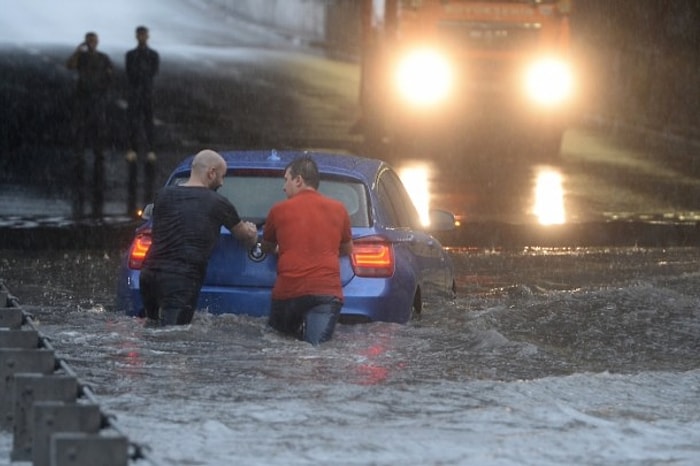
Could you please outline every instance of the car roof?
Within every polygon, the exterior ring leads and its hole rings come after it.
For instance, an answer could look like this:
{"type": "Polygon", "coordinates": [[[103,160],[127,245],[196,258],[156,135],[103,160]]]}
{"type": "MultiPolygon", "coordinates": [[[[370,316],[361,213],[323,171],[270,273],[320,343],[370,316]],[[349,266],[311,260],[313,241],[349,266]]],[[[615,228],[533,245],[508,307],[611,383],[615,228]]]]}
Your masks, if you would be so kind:
{"type": "MultiPolygon", "coordinates": [[[[283,170],[293,160],[298,157],[308,155],[315,161],[321,174],[329,174],[345,176],[360,179],[367,183],[371,183],[376,178],[376,174],[387,164],[380,160],[342,152],[314,150],[271,150],[245,150],[219,151],[226,162],[228,169],[258,169],[283,170]]],[[[183,160],[173,171],[173,175],[179,175],[190,172],[193,155],[183,160]]]]}

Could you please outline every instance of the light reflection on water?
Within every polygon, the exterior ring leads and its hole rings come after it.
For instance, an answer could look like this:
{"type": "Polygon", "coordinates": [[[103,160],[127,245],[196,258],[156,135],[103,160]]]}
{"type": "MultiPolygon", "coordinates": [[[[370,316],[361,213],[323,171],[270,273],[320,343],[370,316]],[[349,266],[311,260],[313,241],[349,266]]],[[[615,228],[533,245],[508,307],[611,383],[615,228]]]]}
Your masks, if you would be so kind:
{"type": "Polygon", "coordinates": [[[566,223],[566,214],[564,206],[564,198],[563,177],[559,169],[549,166],[537,166],[533,168],[535,172],[534,181],[534,198],[532,210],[538,221],[541,225],[554,225],[566,223]]]}
{"type": "MultiPolygon", "coordinates": [[[[538,165],[533,167],[532,186],[532,199],[528,215],[533,215],[538,223],[542,225],[558,225],[566,223],[567,217],[565,206],[565,200],[564,177],[559,168],[548,165],[538,165]]],[[[430,182],[434,175],[435,169],[428,160],[403,160],[396,164],[396,169],[418,212],[423,225],[429,225],[429,212],[435,194],[430,182]]]]}

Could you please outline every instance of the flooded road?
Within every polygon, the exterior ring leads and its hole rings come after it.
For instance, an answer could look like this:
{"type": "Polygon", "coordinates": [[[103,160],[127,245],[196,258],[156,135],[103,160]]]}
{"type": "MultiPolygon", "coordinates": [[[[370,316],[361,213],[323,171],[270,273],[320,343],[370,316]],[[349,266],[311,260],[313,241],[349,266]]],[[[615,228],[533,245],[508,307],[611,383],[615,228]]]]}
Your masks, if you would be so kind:
{"type": "Polygon", "coordinates": [[[145,329],[140,320],[127,317],[113,307],[113,277],[119,253],[68,251],[37,254],[1,251],[0,274],[25,309],[33,314],[39,329],[96,394],[107,412],[113,413],[131,439],[151,446],[151,457],[165,465],[279,464],[414,465],[697,464],[700,459],[700,330],[698,250],[694,248],[662,249],[617,249],[494,251],[454,250],[459,289],[456,300],[426,302],[423,320],[405,324],[340,325],[333,340],[318,348],[278,336],[266,327],[264,318],[198,313],[191,326],[174,329],[145,329]]]}
{"type": "MultiPolygon", "coordinates": [[[[454,249],[458,294],[455,300],[425,302],[423,319],[409,324],[340,325],[333,340],[317,349],[270,332],[264,319],[199,313],[190,327],[155,330],[113,308],[119,250],[0,250],[0,277],[84,383],[90,385],[106,411],[114,414],[130,439],[151,446],[151,456],[162,466],[297,465],[693,465],[700,464],[700,248],[499,249],[454,249]]],[[[206,2],[153,2],[143,19],[152,28],[153,44],[164,59],[156,90],[159,149],[158,182],[184,157],[200,149],[329,147],[374,155],[351,130],[357,119],[358,64],[331,60],[314,51],[290,51],[277,34],[247,23],[213,21],[206,2]]],[[[451,208],[465,224],[486,222],[562,225],[640,217],[646,222],[690,222],[695,235],[700,182],[695,147],[655,146],[646,137],[628,141],[599,128],[581,125],[568,130],[559,159],[538,161],[514,140],[480,145],[428,146],[387,159],[414,178],[408,184],[417,206],[451,208]]],[[[17,5],[10,9],[0,55],[8,104],[1,114],[8,127],[0,205],[6,225],[30,234],[35,225],[62,225],[68,215],[70,143],[65,128],[74,76],[62,65],[87,28],[77,17],[17,5]]],[[[91,12],[89,27],[96,29],[119,70],[124,52],[133,45],[131,13],[144,2],[121,1],[91,12]]],[[[116,87],[113,105],[114,146],[109,161],[106,213],[125,216],[124,114],[122,88],[116,87]]],[[[0,466],[9,458],[12,439],[0,434],[0,466]]],[[[623,227],[620,235],[637,240],[623,227]]],[[[487,231],[488,240],[503,239],[487,231]]]]}

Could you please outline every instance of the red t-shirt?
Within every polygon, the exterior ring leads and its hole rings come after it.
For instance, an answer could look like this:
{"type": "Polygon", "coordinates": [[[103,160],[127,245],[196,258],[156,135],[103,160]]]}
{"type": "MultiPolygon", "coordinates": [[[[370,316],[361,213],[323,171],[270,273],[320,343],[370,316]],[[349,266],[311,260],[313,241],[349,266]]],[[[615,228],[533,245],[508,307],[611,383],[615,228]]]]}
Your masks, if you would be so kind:
{"type": "Polygon", "coordinates": [[[264,227],[263,240],[279,244],[277,278],[271,294],[273,299],[288,299],[308,295],[332,295],[343,299],[340,277],[339,248],[341,244],[352,240],[349,216],[343,204],[337,200],[326,197],[313,190],[303,190],[291,198],[278,203],[271,208],[264,227]]]}

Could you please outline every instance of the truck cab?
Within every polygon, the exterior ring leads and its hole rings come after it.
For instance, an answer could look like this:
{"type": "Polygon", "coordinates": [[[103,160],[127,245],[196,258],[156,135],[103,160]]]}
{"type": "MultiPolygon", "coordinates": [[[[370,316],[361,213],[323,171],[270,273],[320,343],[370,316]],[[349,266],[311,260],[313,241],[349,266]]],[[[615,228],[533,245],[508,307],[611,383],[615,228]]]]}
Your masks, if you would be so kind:
{"type": "Polygon", "coordinates": [[[450,0],[363,0],[363,52],[360,103],[368,130],[365,136],[399,137],[417,132],[454,132],[479,137],[517,128],[547,151],[558,153],[562,136],[572,114],[576,90],[575,73],[570,56],[570,34],[569,19],[572,7],[571,0],[510,0],[488,1],[450,0]]]}

